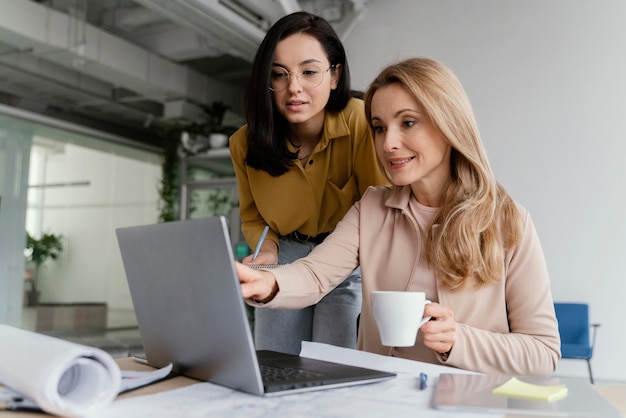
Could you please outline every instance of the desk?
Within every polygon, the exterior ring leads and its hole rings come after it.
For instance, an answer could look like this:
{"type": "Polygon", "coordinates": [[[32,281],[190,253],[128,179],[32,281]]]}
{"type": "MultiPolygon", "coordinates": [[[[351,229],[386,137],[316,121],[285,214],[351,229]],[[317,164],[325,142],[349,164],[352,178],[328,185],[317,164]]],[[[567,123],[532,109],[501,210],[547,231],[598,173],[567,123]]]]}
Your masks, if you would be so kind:
{"type": "MultiPolygon", "coordinates": [[[[202,383],[194,379],[178,377],[163,381],[123,394],[108,408],[94,416],[94,418],[125,417],[125,416],[158,418],[163,417],[181,416],[266,418],[271,417],[337,417],[370,416],[375,417],[388,416],[401,417],[405,416],[442,417],[484,418],[484,415],[447,413],[423,408],[432,395],[432,388],[422,391],[417,390],[417,386],[412,387],[411,376],[401,375],[390,381],[368,385],[271,398],[264,398],[239,393],[208,383],[202,383]],[[410,387],[412,396],[407,398],[406,393],[399,395],[396,390],[399,386],[410,387]],[[119,409],[126,403],[121,400],[129,400],[135,404],[128,409],[119,409]],[[140,400],[139,396],[156,394],[157,398],[140,400]],[[182,401],[180,406],[167,402],[174,398],[182,401]],[[406,415],[407,409],[411,410],[412,414],[406,415]],[[379,398],[385,398],[385,403],[381,402],[379,398]],[[294,415],[295,407],[299,413],[294,415]]],[[[598,388],[599,392],[619,409],[622,414],[626,414],[626,386],[612,385],[598,388]]],[[[123,370],[149,371],[151,367],[134,362],[129,358],[116,360],[123,370]]],[[[2,417],[29,418],[42,418],[44,414],[19,412],[1,412],[2,417]]],[[[503,418],[522,418],[517,416],[510,415],[503,418]]],[[[502,417],[493,414],[493,418],[502,417]]]]}
{"type": "MultiPolygon", "coordinates": [[[[179,376],[177,377],[157,382],[153,384],[136,389],[118,396],[116,401],[119,400],[137,396],[148,395],[163,392],[188,386],[199,383],[199,381],[188,377],[179,376]]],[[[151,371],[155,368],[133,361],[130,357],[116,360],[122,370],[145,371],[151,371]]],[[[0,411],[1,418],[7,417],[24,418],[40,418],[51,415],[36,412],[18,411],[0,411]]]]}
{"type": "Polygon", "coordinates": [[[615,385],[604,385],[598,386],[597,391],[606,399],[617,408],[617,409],[622,415],[626,417],[626,385],[615,385]]]}

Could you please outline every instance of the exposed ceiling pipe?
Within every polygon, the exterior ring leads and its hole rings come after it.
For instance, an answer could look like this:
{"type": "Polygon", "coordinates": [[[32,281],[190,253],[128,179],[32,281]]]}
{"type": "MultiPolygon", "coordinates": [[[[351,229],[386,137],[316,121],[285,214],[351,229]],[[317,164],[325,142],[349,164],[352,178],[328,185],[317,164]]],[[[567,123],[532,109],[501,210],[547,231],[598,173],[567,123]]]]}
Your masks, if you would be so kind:
{"type": "Polygon", "coordinates": [[[32,48],[33,54],[43,60],[52,62],[69,69],[82,71],[92,77],[105,81],[115,87],[123,87],[149,99],[163,103],[169,100],[184,98],[193,102],[204,103],[221,100],[234,108],[238,108],[241,89],[225,85],[183,66],[141,48],[87,23],[85,29],[85,48],[77,51],[73,46],[67,35],[70,31],[71,18],[67,15],[30,1],[18,0],[2,0],[2,11],[0,15],[0,40],[18,50],[32,48]],[[28,26],[22,23],[29,22],[28,26]]]}
{"type": "Polygon", "coordinates": [[[297,0],[278,0],[278,2],[284,12],[285,15],[300,11],[302,10],[302,8],[297,0]]]}
{"type": "Polygon", "coordinates": [[[272,24],[285,15],[285,11],[278,1],[280,0],[217,0],[222,4],[228,7],[234,8],[239,10],[244,9],[246,10],[246,15],[252,14],[256,16],[257,19],[255,23],[260,26],[261,30],[267,31],[272,24]],[[260,22],[257,20],[261,18],[260,22]]]}
{"type": "Polygon", "coordinates": [[[220,3],[219,0],[182,0],[178,1],[164,0],[134,0],[148,8],[156,11],[182,26],[190,29],[199,34],[203,34],[211,38],[217,39],[229,48],[227,52],[232,55],[251,62],[257,49],[265,34],[261,28],[220,3]]]}
{"type": "Polygon", "coordinates": [[[135,30],[143,26],[160,22],[164,20],[163,16],[149,9],[141,7],[133,7],[131,8],[120,8],[109,12],[108,20],[110,20],[112,25],[123,29],[129,31],[135,30]]]}
{"type": "Polygon", "coordinates": [[[128,137],[120,136],[103,131],[90,128],[77,124],[61,120],[57,118],[27,111],[17,108],[0,104],[0,115],[6,115],[33,122],[40,125],[36,128],[44,130],[48,127],[58,128],[74,133],[104,140],[154,152],[160,152],[160,147],[149,145],[135,141],[129,140],[128,137]]]}
{"type": "Polygon", "coordinates": [[[350,0],[353,5],[355,11],[359,12],[363,10],[368,2],[370,0],[350,0]]]}

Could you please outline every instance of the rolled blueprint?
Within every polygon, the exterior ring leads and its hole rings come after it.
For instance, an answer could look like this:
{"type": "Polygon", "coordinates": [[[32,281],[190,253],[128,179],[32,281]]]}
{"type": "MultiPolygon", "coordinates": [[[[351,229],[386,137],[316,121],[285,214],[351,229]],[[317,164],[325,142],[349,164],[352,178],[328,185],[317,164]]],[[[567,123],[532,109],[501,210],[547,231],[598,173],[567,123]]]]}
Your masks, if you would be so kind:
{"type": "Polygon", "coordinates": [[[78,344],[9,326],[0,324],[0,383],[30,398],[44,411],[52,414],[71,417],[86,415],[111,403],[117,397],[121,384],[120,368],[110,355],[101,349],[78,344]]]}

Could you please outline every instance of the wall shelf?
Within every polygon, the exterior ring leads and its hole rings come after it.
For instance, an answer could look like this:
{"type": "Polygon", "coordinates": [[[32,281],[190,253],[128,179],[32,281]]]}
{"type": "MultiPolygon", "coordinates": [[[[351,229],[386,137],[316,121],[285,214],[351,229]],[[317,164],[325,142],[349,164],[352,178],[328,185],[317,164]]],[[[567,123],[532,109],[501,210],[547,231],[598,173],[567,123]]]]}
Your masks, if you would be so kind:
{"type": "Polygon", "coordinates": [[[181,220],[218,215],[224,215],[228,221],[231,240],[234,247],[244,241],[242,237],[237,186],[233,165],[228,148],[219,148],[197,155],[180,159],[180,216],[181,220]]]}

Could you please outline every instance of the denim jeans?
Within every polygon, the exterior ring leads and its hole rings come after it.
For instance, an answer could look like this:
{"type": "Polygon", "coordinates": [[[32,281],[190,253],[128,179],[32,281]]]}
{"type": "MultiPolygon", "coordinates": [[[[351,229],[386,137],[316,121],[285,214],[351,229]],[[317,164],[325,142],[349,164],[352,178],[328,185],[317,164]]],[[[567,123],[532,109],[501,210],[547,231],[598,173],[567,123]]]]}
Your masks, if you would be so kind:
{"type": "MultiPolygon", "coordinates": [[[[357,337],[357,318],[361,310],[362,294],[360,269],[358,267],[348,278],[315,305],[299,310],[292,310],[261,308],[255,308],[254,328],[256,350],[270,350],[295,354],[299,354],[302,341],[311,341],[325,343],[342,347],[355,348],[357,337]]],[[[279,263],[289,263],[305,256],[316,246],[312,243],[305,243],[281,238],[280,242],[279,263]]]]}

